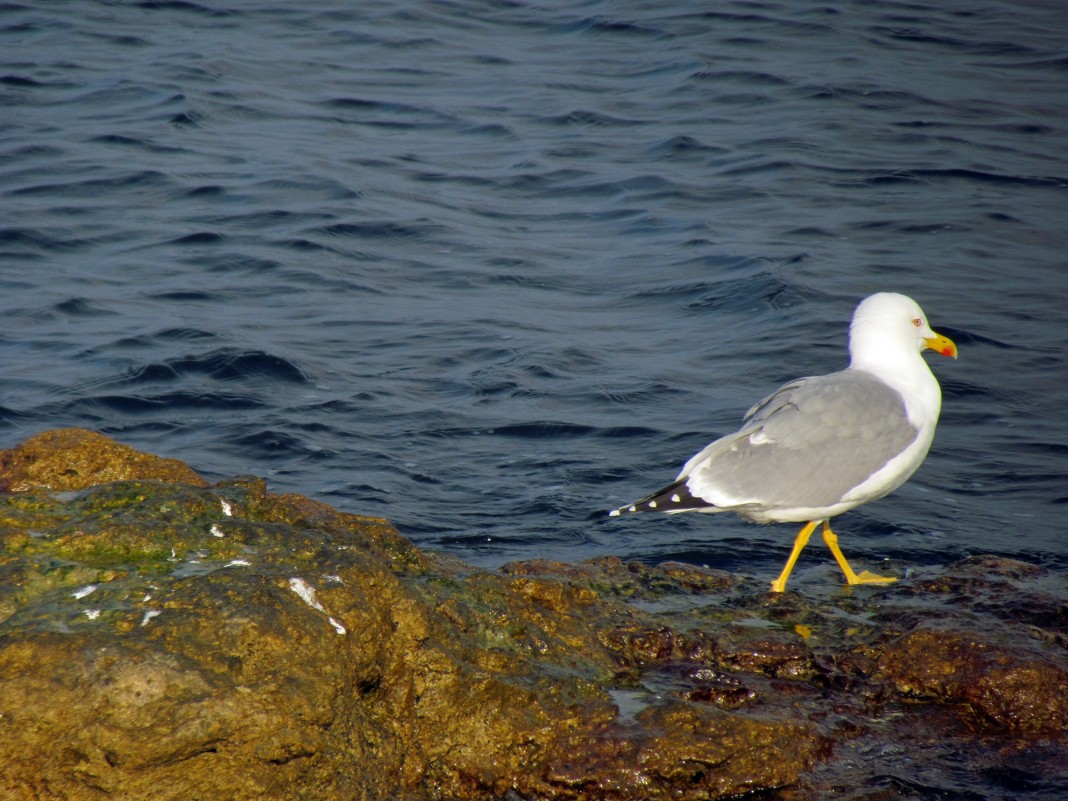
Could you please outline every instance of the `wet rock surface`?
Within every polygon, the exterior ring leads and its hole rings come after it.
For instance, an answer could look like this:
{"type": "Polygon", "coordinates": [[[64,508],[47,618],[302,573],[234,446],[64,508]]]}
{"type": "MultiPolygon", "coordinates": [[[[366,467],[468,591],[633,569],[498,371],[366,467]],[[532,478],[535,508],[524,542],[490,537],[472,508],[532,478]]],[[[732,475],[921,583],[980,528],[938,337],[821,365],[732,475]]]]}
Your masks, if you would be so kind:
{"type": "Polygon", "coordinates": [[[917,797],[960,776],[1050,799],[1068,784],[1068,581],[1033,565],[980,556],[891,587],[835,592],[822,599],[764,592],[764,582],[674,563],[652,567],[609,558],[574,565],[540,561],[511,564],[492,574],[416,548],[384,520],[345,514],[304,497],[269,494],[260,479],[242,477],[210,486],[185,465],[127,448],[91,432],[66,430],[42,434],[0,455],[0,706],[0,797],[14,799],[540,799],[725,798],[748,794],[784,799],[917,797]]]}

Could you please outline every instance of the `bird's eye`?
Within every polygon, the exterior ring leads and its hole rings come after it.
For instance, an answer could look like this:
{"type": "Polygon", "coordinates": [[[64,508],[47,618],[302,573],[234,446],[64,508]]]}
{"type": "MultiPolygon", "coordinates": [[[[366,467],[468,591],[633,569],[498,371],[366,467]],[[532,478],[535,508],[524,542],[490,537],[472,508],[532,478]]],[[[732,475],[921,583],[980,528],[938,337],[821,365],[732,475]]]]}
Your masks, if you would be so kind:
{"type": "Polygon", "coordinates": [[[916,327],[921,327],[922,323],[922,319],[917,317],[912,320],[912,324],[916,327]]]}

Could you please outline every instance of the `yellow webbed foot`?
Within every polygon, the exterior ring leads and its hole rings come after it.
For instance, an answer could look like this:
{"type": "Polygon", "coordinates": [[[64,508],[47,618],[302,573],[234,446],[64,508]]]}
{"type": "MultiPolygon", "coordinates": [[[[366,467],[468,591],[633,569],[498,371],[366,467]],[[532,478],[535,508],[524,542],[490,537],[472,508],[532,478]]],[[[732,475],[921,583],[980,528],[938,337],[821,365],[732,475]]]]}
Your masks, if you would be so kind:
{"type": "Polygon", "coordinates": [[[895,577],[890,577],[877,575],[865,570],[858,574],[854,574],[851,580],[847,577],[848,584],[889,584],[899,580],[895,577]]]}
{"type": "Polygon", "coordinates": [[[888,584],[898,581],[893,577],[886,577],[877,575],[865,570],[858,574],[853,571],[838,545],[838,538],[830,528],[828,522],[824,520],[823,529],[823,539],[831,551],[836,561],[844,574],[849,585],[866,584],[888,584]]]}

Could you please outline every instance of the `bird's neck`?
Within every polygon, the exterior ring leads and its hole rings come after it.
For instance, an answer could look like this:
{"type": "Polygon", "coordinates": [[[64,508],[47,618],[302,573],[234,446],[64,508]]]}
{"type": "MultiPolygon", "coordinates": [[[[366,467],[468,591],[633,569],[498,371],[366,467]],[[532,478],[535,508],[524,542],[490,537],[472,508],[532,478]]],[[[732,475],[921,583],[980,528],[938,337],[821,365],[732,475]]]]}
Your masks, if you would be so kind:
{"type": "Polygon", "coordinates": [[[883,382],[899,392],[904,398],[908,420],[922,429],[933,429],[939,415],[941,403],[941,392],[938,383],[926,362],[917,351],[899,348],[867,349],[851,349],[850,369],[864,370],[875,375],[883,382]]]}

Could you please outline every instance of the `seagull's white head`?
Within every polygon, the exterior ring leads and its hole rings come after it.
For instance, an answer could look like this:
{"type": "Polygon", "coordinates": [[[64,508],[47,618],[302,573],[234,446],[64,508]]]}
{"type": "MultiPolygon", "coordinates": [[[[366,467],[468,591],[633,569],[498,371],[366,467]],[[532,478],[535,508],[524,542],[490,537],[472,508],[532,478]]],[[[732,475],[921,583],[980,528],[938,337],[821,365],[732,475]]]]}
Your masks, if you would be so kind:
{"type": "Polygon", "coordinates": [[[908,354],[916,354],[929,348],[949,357],[957,358],[957,346],[948,338],[933,331],[919,305],[909,297],[895,293],[877,293],[864,299],[855,310],[850,328],[850,354],[853,365],[896,361],[908,354]]]}

